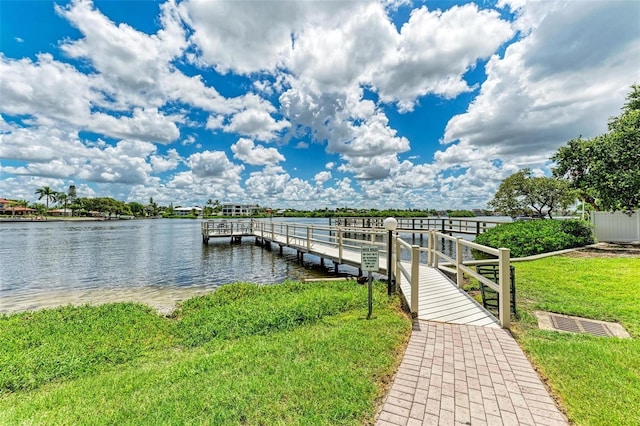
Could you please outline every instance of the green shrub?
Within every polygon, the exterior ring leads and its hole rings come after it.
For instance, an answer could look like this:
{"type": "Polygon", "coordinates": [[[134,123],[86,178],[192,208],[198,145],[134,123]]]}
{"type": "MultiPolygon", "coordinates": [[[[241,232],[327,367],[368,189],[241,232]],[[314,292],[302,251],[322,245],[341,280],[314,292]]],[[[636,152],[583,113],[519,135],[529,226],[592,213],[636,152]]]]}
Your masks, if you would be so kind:
{"type": "Polygon", "coordinates": [[[594,242],[593,233],[588,223],[580,220],[536,220],[508,223],[499,225],[477,236],[474,242],[496,248],[510,248],[512,257],[522,257],[565,249],[585,246],[594,242]]]}

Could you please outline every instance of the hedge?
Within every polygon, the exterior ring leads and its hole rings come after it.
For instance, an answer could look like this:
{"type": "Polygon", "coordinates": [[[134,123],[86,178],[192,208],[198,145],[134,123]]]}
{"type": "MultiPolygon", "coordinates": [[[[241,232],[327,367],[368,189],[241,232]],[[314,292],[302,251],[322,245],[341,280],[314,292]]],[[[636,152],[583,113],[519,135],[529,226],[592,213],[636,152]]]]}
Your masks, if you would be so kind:
{"type": "Polygon", "coordinates": [[[512,257],[522,257],[565,249],[585,246],[594,243],[593,232],[588,222],[577,220],[533,220],[501,224],[477,236],[473,242],[496,248],[510,248],[512,257]]]}

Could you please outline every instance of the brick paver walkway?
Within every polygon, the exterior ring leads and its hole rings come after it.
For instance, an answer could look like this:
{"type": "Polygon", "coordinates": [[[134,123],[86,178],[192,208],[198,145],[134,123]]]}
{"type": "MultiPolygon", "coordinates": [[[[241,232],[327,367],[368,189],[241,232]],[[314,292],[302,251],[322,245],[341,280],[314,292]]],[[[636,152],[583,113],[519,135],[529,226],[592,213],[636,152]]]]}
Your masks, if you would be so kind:
{"type": "Polygon", "coordinates": [[[411,338],[393,384],[377,418],[377,425],[490,425],[568,425],[567,420],[557,407],[528,360],[511,335],[503,329],[465,325],[449,324],[418,320],[414,324],[411,338]]]}

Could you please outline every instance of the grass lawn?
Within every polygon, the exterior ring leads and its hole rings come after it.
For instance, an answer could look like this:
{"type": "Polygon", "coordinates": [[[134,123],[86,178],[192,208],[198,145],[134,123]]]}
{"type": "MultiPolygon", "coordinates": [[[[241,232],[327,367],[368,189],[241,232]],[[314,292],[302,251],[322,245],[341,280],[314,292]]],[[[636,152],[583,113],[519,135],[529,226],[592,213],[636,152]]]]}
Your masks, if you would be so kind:
{"type": "Polygon", "coordinates": [[[569,419],[577,425],[640,425],[640,258],[609,258],[556,256],[530,262],[516,263],[516,280],[520,318],[512,327],[516,339],[543,375],[567,412],[569,419]],[[601,320],[619,322],[632,335],[632,339],[606,338],[538,330],[534,310],[540,310],[601,320]]]}
{"type": "Polygon", "coordinates": [[[149,308],[138,304],[112,304],[95,307],[69,307],[0,317],[0,424],[267,424],[365,424],[373,422],[376,406],[400,360],[400,353],[410,333],[411,321],[398,307],[398,298],[387,298],[385,284],[375,283],[373,319],[367,321],[367,288],[351,282],[293,283],[271,286],[240,284],[225,286],[210,295],[189,300],[172,318],[162,318],[149,308]]]}

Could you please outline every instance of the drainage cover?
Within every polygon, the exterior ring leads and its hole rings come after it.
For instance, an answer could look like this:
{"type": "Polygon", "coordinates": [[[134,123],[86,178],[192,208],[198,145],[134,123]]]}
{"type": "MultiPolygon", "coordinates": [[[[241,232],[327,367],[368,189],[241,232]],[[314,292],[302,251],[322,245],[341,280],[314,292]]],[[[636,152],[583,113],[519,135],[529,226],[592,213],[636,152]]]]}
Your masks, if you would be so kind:
{"type": "Polygon", "coordinates": [[[577,333],[584,333],[604,337],[611,337],[630,338],[630,336],[620,324],[558,314],[546,312],[536,312],[540,329],[563,331],[577,333]]]}

